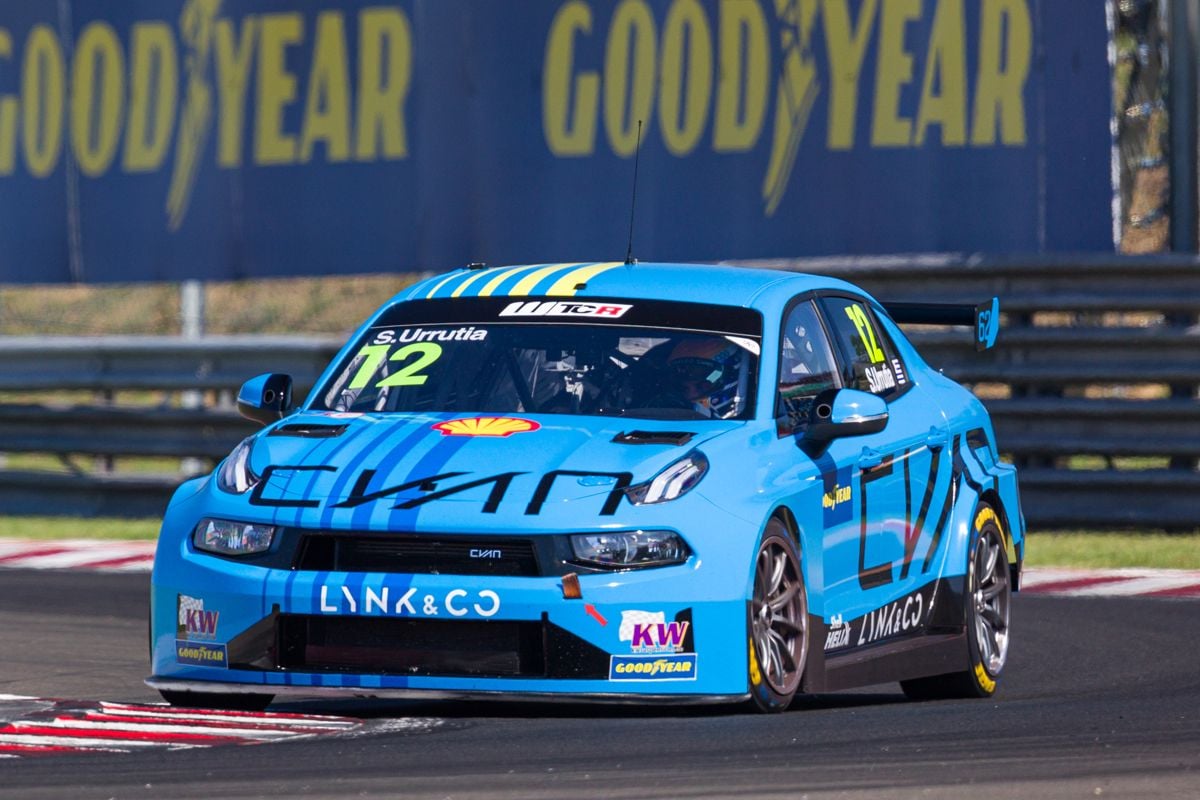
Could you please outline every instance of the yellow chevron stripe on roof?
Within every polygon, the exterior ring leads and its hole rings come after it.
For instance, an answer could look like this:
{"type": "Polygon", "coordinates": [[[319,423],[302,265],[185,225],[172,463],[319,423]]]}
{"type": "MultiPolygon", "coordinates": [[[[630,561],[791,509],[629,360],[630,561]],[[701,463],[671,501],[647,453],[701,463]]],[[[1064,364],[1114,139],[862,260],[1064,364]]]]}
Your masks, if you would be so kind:
{"type": "Polygon", "coordinates": [[[460,277],[460,273],[456,271],[444,278],[436,284],[433,287],[425,296],[425,299],[429,299],[433,297],[435,293],[450,281],[457,277],[460,277]]]}
{"type": "Polygon", "coordinates": [[[537,283],[557,271],[571,269],[581,266],[582,262],[568,263],[553,264],[536,270],[523,278],[508,292],[509,296],[527,296],[537,283]]]}
{"type": "Polygon", "coordinates": [[[602,262],[573,270],[557,280],[546,293],[549,296],[573,296],[577,293],[576,285],[586,282],[598,275],[621,265],[623,262],[602,262]]]}
{"type": "Polygon", "coordinates": [[[541,265],[534,265],[532,266],[523,266],[511,268],[504,271],[494,277],[479,291],[477,296],[483,297],[491,295],[503,281],[512,276],[525,271],[534,269],[538,269],[541,265]]]}
{"type": "Polygon", "coordinates": [[[455,288],[450,297],[460,297],[466,289],[474,282],[485,275],[494,274],[500,268],[491,268],[474,272],[471,274],[455,288]]]}

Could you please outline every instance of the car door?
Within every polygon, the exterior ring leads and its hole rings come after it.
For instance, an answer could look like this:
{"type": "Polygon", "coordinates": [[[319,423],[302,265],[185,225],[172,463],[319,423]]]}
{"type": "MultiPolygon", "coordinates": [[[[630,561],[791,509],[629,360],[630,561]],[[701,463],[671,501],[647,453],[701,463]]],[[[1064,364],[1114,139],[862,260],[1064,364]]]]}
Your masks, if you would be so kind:
{"type": "Polygon", "coordinates": [[[926,556],[937,542],[931,530],[940,523],[929,516],[942,510],[938,490],[948,491],[950,475],[945,417],[937,403],[921,388],[910,381],[904,364],[868,302],[850,294],[832,293],[819,297],[819,307],[837,359],[842,385],[879,395],[888,403],[889,418],[886,427],[878,433],[836,439],[817,460],[823,474],[833,472],[832,493],[825,494],[824,571],[827,618],[836,626],[900,602],[884,620],[866,620],[843,646],[863,645],[919,628],[932,601],[932,589],[921,591],[930,580],[926,556]]]}

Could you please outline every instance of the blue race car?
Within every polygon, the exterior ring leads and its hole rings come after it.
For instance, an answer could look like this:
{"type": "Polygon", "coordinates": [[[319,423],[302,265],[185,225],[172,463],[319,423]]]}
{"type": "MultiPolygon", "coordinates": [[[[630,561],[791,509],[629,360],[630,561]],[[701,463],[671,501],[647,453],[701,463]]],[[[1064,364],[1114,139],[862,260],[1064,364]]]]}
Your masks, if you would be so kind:
{"type": "Polygon", "coordinates": [[[1010,597],[1019,580],[1025,538],[1015,469],[1000,462],[990,418],[976,397],[923,362],[896,322],[972,325],[979,348],[993,344],[1000,319],[996,300],[979,306],[882,305],[848,282],[822,277],[754,269],[666,264],[587,263],[491,268],[476,265],[415,284],[388,302],[355,333],[299,408],[292,408],[290,377],[268,373],[244,384],[237,405],[265,428],[239,444],[211,475],[182,484],[166,511],[153,574],[150,685],[175,705],[263,707],[275,696],[492,697],[677,702],[747,701],[761,711],[782,711],[796,695],[897,680],[912,697],[987,697],[994,692],[1008,653],[1010,597]]]}

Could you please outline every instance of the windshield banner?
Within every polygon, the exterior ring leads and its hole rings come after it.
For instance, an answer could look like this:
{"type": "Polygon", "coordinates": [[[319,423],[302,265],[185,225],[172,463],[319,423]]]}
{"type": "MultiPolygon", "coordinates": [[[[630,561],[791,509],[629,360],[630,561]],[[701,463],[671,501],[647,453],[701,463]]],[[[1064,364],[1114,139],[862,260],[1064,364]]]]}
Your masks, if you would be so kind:
{"type": "Polygon", "coordinates": [[[0,20],[0,282],[175,280],[441,270],[478,260],[493,264],[622,258],[629,234],[635,153],[641,141],[633,255],[642,260],[702,260],[935,251],[1030,252],[1111,250],[1110,87],[1104,5],[1008,0],[446,0],[65,0],[55,3],[5,3],[0,20]]]}

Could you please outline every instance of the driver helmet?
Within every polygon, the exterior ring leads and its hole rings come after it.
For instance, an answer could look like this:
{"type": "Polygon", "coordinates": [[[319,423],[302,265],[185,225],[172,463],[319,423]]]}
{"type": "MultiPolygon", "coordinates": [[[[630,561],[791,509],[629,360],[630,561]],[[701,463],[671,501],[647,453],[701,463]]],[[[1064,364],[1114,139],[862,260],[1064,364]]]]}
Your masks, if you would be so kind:
{"type": "Polygon", "coordinates": [[[732,411],[732,404],[736,399],[738,376],[735,369],[741,349],[734,343],[718,338],[699,339],[687,339],[674,346],[667,359],[667,367],[678,381],[686,399],[699,409],[713,416],[724,416],[732,411]]]}

